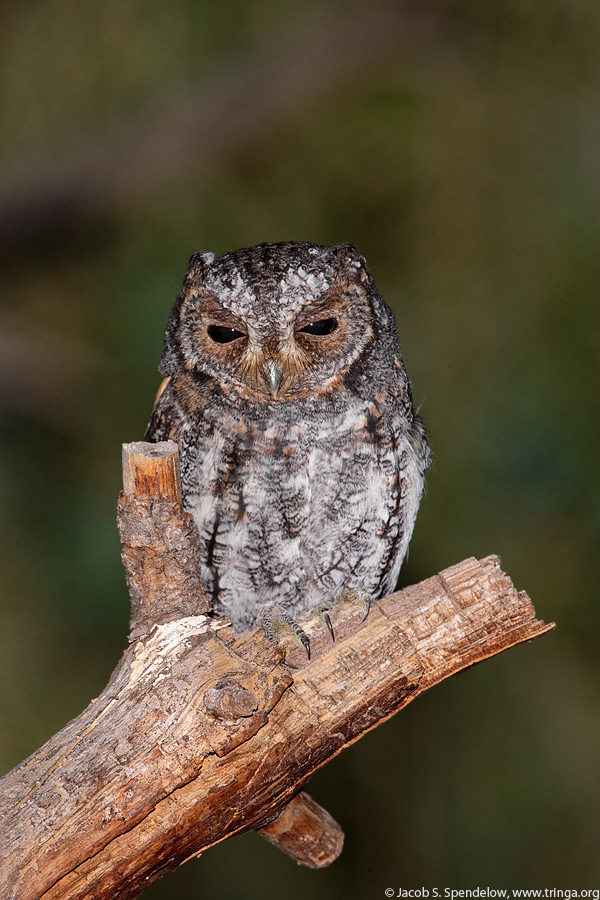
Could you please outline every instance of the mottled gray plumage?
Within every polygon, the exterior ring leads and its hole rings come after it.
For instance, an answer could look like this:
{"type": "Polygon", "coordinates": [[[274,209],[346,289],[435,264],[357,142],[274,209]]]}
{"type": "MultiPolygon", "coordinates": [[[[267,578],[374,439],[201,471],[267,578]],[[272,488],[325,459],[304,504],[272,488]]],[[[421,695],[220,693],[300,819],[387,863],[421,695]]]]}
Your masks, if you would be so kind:
{"type": "Polygon", "coordinates": [[[350,588],[365,592],[374,600],[394,589],[414,526],[430,455],[421,420],[413,408],[410,384],[401,359],[394,316],[379,294],[358,251],[349,245],[327,247],[298,243],[265,244],[215,257],[208,253],[194,254],[167,326],[161,370],[167,378],[160,390],[146,437],[151,442],[171,438],[179,443],[184,504],[197,520],[202,545],[202,575],[217,612],[229,615],[237,629],[254,626],[265,606],[275,604],[297,621],[350,588]]]}

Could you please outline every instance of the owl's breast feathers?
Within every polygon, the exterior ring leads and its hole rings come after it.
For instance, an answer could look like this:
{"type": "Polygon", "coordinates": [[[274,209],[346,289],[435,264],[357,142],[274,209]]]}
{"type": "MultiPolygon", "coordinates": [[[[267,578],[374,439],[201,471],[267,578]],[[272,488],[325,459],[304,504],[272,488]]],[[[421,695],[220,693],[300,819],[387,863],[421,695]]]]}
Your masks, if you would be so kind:
{"type": "Polygon", "coordinates": [[[341,402],[321,398],[305,402],[254,405],[230,402],[222,395],[200,391],[183,376],[175,376],[162,387],[147,434],[149,440],[173,439],[180,444],[182,481],[185,506],[195,517],[204,549],[202,574],[217,609],[227,612],[239,628],[253,625],[264,604],[277,603],[299,617],[348,588],[363,590],[375,598],[393,589],[410,539],[423,486],[423,434],[418,422],[406,419],[402,400],[380,391],[368,401],[346,394],[341,402]]]}

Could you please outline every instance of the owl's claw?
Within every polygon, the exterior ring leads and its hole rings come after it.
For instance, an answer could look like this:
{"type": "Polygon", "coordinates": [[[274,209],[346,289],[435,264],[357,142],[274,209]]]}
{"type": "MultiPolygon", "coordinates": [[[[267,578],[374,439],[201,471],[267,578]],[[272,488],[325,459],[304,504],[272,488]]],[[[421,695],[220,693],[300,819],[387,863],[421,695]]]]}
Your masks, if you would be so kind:
{"type": "Polygon", "coordinates": [[[335,635],[328,609],[321,609],[321,615],[327,627],[333,641],[335,641],[335,635]]]}
{"type": "Polygon", "coordinates": [[[298,635],[307,653],[309,661],[311,656],[310,645],[310,641],[308,637],[299,626],[296,626],[298,630],[298,635]]]}
{"type": "Polygon", "coordinates": [[[364,614],[361,622],[364,622],[368,616],[371,608],[371,598],[367,593],[363,592],[353,591],[356,595],[356,600],[350,602],[355,602],[364,609],[364,614]]]}
{"type": "Polygon", "coordinates": [[[335,641],[335,635],[331,619],[330,612],[333,611],[338,603],[345,603],[356,606],[364,613],[361,622],[364,622],[368,616],[371,606],[371,600],[367,593],[353,589],[346,589],[332,604],[324,604],[319,611],[327,627],[333,641],[335,641]]]}
{"type": "Polygon", "coordinates": [[[267,639],[274,643],[281,643],[283,638],[287,636],[296,644],[303,646],[307,654],[309,661],[311,657],[310,642],[309,638],[303,630],[292,618],[286,611],[279,607],[275,606],[270,606],[265,608],[261,616],[260,622],[265,632],[267,639]]]}

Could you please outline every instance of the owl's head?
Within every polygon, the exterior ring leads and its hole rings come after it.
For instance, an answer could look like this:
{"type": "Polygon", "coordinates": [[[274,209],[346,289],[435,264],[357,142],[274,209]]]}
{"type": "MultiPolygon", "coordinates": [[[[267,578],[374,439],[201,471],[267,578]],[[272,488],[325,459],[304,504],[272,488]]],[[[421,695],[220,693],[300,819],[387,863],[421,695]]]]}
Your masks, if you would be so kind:
{"type": "Polygon", "coordinates": [[[224,389],[234,389],[249,399],[283,401],[331,391],[376,341],[398,346],[393,315],[380,296],[368,274],[365,261],[351,245],[327,247],[301,242],[260,245],[228,253],[216,259],[213,253],[195,253],[191,258],[182,291],[172,311],[166,331],[161,371],[166,375],[194,374],[216,378],[224,389]]]}

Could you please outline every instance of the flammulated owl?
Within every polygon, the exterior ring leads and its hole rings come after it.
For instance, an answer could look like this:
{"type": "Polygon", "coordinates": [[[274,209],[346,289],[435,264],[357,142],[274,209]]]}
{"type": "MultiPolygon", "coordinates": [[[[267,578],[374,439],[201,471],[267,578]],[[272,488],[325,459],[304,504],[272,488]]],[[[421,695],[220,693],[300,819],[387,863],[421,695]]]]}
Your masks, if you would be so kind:
{"type": "Polygon", "coordinates": [[[302,242],[283,242],[237,250],[216,258],[212,252],[193,254],[183,285],[167,324],[161,368],[164,378],[145,438],[150,441],[173,439],[179,444],[184,505],[193,515],[200,533],[202,575],[216,612],[230,616],[238,631],[262,622],[270,638],[282,624],[298,632],[308,649],[308,641],[295,623],[318,609],[324,614],[341,594],[349,590],[370,603],[393,590],[412,534],[430,455],[422,421],[413,407],[411,386],[402,361],[393,313],[379,294],[361,256],[350,244],[328,247],[302,242]]]}

